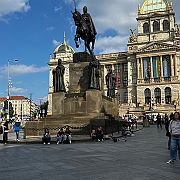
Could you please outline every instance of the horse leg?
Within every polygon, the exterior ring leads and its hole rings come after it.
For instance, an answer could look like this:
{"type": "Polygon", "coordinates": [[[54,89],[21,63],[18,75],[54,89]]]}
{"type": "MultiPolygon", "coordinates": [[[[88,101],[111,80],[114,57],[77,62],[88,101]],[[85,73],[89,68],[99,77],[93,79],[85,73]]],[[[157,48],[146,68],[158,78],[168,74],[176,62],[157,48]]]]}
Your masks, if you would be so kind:
{"type": "Polygon", "coordinates": [[[74,39],[76,46],[76,48],[79,48],[78,40],[78,36],[76,34],[74,39]]]}
{"type": "Polygon", "coordinates": [[[85,46],[85,52],[87,52],[87,40],[84,40],[85,46]]]}
{"type": "Polygon", "coordinates": [[[92,52],[94,50],[95,38],[93,38],[92,41],[92,52]]]}
{"type": "Polygon", "coordinates": [[[93,52],[90,47],[90,42],[91,41],[87,40],[87,48],[90,54],[93,55],[93,52]]]}

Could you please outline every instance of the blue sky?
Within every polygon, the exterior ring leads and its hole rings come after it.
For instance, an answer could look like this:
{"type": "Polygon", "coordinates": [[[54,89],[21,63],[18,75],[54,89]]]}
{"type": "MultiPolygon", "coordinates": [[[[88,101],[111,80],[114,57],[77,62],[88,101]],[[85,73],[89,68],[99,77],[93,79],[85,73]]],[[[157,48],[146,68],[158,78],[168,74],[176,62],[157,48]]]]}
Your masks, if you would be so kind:
{"type": "MultiPolygon", "coordinates": [[[[32,92],[32,99],[36,102],[40,99],[46,99],[48,94],[48,87],[49,83],[48,76],[48,68],[49,54],[53,53],[54,49],[58,44],[63,42],[63,35],[66,31],[67,40],[68,44],[72,46],[76,51],[73,39],[74,39],[75,28],[71,14],[71,10],[75,8],[72,0],[0,0],[0,96],[7,96],[7,66],[8,60],[18,59],[18,62],[10,62],[10,75],[12,84],[11,95],[23,95],[29,97],[32,92]]],[[[126,51],[126,46],[130,32],[129,28],[136,29],[137,7],[140,3],[142,7],[143,0],[75,0],[77,5],[77,9],[82,12],[82,7],[86,5],[94,21],[98,33],[97,37],[97,41],[95,45],[95,54],[123,51],[126,51]]],[[[179,0],[173,0],[176,16],[176,21],[179,22],[180,13],[178,11],[180,4],[179,0]]]]}

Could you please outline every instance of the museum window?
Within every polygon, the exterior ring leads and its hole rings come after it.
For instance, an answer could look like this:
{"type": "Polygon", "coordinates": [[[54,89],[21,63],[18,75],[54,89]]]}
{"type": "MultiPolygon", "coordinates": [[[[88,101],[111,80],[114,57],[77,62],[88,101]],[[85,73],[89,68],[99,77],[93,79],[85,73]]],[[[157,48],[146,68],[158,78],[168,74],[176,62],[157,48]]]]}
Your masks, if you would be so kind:
{"type": "Polygon", "coordinates": [[[128,77],[126,75],[123,79],[123,86],[126,87],[128,86],[128,77]]]}
{"type": "Polygon", "coordinates": [[[123,72],[128,72],[128,64],[126,63],[124,64],[123,65],[123,72]]]}
{"type": "Polygon", "coordinates": [[[143,33],[149,33],[149,22],[148,24],[147,22],[143,24],[143,33]]]}
{"type": "Polygon", "coordinates": [[[172,98],[171,92],[171,88],[170,87],[166,87],[165,90],[165,104],[171,104],[171,96],[172,98]]]}
{"type": "Polygon", "coordinates": [[[153,24],[153,32],[157,32],[160,31],[160,23],[158,21],[154,21],[153,24]]]}
{"type": "Polygon", "coordinates": [[[163,72],[164,80],[166,81],[170,81],[171,72],[171,68],[170,57],[169,55],[164,55],[163,58],[163,70],[164,74],[163,72]]]}
{"type": "Polygon", "coordinates": [[[127,103],[128,103],[128,94],[127,90],[124,94],[124,102],[127,103]]]}
{"type": "Polygon", "coordinates": [[[170,29],[169,22],[168,20],[164,20],[163,23],[163,31],[168,31],[170,29]]]}
{"type": "Polygon", "coordinates": [[[137,83],[137,79],[135,75],[133,75],[132,78],[132,83],[135,84],[137,83]]]}
{"type": "Polygon", "coordinates": [[[155,99],[155,103],[158,104],[159,103],[160,105],[161,101],[161,89],[160,88],[156,88],[154,91],[155,99]]]}
{"type": "Polygon", "coordinates": [[[145,98],[145,104],[150,104],[151,100],[151,92],[149,88],[147,88],[147,90],[146,88],[144,92],[145,98]]]}
{"type": "Polygon", "coordinates": [[[120,71],[120,64],[116,64],[115,66],[116,80],[116,87],[120,87],[121,82],[120,71]]]}

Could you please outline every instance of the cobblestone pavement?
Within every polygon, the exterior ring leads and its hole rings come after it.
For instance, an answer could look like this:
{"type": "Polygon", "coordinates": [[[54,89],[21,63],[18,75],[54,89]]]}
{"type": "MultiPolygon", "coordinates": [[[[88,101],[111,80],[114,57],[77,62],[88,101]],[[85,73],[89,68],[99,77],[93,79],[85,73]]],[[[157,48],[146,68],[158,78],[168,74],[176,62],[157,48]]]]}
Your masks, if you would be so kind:
{"type": "Polygon", "coordinates": [[[164,130],[157,130],[155,126],[148,128],[144,128],[143,130],[136,132],[134,137],[128,137],[127,143],[121,140],[115,143],[111,140],[109,140],[102,142],[87,142],[62,145],[50,144],[52,145],[32,144],[20,144],[18,145],[14,144],[4,145],[0,144],[0,179],[17,180],[64,180],[62,179],[69,180],[170,180],[179,179],[180,175],[180,162],[178,161],[172,165],[167,165],[166,162],[169,158],[169,152],[167,149],[167,138],[164,130]]]}

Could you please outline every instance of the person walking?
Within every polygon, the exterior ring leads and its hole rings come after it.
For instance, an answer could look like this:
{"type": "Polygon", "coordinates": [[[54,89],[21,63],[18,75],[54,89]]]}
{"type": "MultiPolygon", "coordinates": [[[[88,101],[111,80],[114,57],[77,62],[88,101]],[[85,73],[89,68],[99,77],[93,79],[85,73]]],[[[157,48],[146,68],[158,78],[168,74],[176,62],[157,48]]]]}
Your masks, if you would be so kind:
{"type": "Polygon", "coordinates": [[[7,144],[8,140],[8,129],[9,131],[8,127],[9,121],[7,120],[2,124],[3,128],[3,144],[7,144]]]}
{"type": "Polygon", "coordinates": [[[21,123],[20,120],[16,120],[15,124],[13,126],[14,131],[16,135],[16,141],[19,141],[19,137],[20,127],[21,123]]]}
{"type": "Polygon", "coordinates": [[[165,119],[164,117],[165,121],[165,125],[166,135],[168,138],[168,150],[170,150],[171,138],[171,133],[169,131],[169,126],[170,122],[174,119],[174,115],[172,112],[169,117],[167,116],[169,115],[165,114],[165,119]]]}
{"type": "Polygon", "coordinates": [[[167,164],[171,164],[174,163],[175,159],[176,161],[177,155],[177,148],[178,150],[179,160],[180,158],[180,149],[177,147],[180,147],[180,114],[179,112],[175,112],[174,115],[174,119],[170,122],[169,127],[169,131],[171,134],[171,138],[170,153],[170,159],[167,163],[167,164]]]}
{"type": "Polygon", "coordinates": [[[157,128],[159,128],[159,126],[162,130],[162,121],[161,116],[158,112],[157,118],[156,116],[157,120],[157,128]]]}

